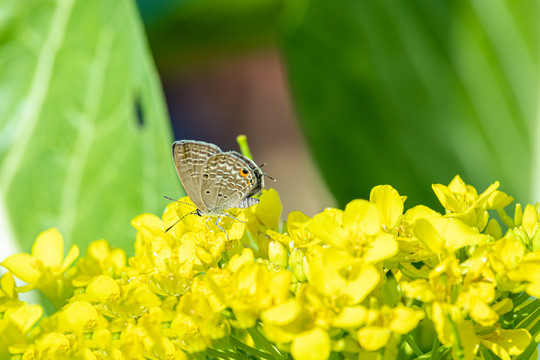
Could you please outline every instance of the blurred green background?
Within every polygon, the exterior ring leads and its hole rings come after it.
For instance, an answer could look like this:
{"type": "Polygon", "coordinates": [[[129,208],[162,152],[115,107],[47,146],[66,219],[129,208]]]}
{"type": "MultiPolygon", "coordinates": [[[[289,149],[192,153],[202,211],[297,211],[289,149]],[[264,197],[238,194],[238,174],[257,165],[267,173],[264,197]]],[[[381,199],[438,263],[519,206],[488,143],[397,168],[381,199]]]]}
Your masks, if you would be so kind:
{"type": "Polygon", "coordinates": [[[131,252],[134,233],[128,221],[141,212],[160,214],[167,202],[161,196],[181,197],[182,192],[171,161],[170,144],[174,138],[195,138],[216,143],[226,150],[235,149],[234,136],[246,132],[259,162],[268,161],[286,209],[299,209],[311,215],[334,202],[341,207],[354,198],[367,198],[372,186],[389,183],[408,198],[406,205],[424,204],[437,207],[430,185],[449,182],[457,173],[480,191],[497,179],[508,193],[521,202],[535,202],[538,198],[539,159],[536,138],[539,113],[539,1],[481,0],[447,1],[417,0],[365,1],[280,0],[110,1],[59,0],[55,2],[7,0],[0,2],[0,239],[5,256],[16,249],[28,251],[38,232],[57,226],[69,243],[77,243],[84,249],[89,242],[103,237],[131,252]],[[309,167],[310,157],[303,148],[305,140],[327,188],[317,182],[319,173],[309,167]]]}

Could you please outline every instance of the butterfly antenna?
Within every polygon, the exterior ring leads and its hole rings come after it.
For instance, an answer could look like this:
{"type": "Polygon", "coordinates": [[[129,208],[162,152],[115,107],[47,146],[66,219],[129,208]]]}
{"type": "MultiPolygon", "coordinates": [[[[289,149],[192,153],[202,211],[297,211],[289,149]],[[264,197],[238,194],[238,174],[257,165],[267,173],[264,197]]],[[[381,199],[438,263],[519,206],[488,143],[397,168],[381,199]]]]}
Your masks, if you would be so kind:
{"type": "MultiPolygon", "coordinates": [[[[267,177],[275,182],[277,180],[275,179],[266,173],[262,173],[262,175],[267,177]]],[[[259,164],[259,168],[261,168],[266,165],[268,164],[266,162],[264,163],[260,165],[259,164]]]]}
{"type": "Polygon", "coordinates": [[[194,204],[184,202],[171,198],[167,196],[164,196],[164,198],[170,200],[174,202],[178,202],[182,204],[188,205],[196,207],[194,204]]]}
{"type": "Polygon", "coordinates": [[[197,214],[197,210],[190,212],[184,215],[170,226],[165,230],[165,234],[166,233],[177,224],[187,216],[193,214],[193,215],[197,214]]]}

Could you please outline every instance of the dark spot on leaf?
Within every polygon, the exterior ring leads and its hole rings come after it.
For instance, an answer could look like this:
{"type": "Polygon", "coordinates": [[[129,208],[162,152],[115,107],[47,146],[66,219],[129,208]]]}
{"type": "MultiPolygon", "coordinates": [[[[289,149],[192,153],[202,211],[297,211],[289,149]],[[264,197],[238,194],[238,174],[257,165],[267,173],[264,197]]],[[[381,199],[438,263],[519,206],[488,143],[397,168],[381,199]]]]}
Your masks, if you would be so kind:
{"type": "Polygon", "coordinates": [[[135,107],[135,115],[137,123],[138,126],[139,124],[139,127],[144,127],[145,123],[143,113],[141,104],[140,99],[137,99],[134,105],[135,107]]]}

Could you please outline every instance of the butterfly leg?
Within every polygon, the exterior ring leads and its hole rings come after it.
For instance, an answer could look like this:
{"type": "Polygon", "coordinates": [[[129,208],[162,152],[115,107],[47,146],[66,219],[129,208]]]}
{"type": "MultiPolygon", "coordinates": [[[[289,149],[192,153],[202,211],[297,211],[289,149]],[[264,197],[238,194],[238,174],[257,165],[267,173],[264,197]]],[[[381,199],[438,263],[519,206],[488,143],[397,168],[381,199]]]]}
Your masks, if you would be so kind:
{"type": "Polygon", "coordinates": [[[219,221],[221,217],[219,216],[218,216],[215,223],[216,226],[225,233],[227,241],[229,241],[229,238],[227,232],[219,225],[219,221]]]}
{"type": "Polygon", "coordinates": [[[208,223],[210,221],[211,217],[208,217],[205,223],[207,228],[212,232],[214,232],[210,227],[208,223]]]}
{"type": "Polygon", "coordinates": [[[246,221],[243,221],[225,212],[224,215],[233,219],[237,221],[242,223],[246,223],[246,221]]]}

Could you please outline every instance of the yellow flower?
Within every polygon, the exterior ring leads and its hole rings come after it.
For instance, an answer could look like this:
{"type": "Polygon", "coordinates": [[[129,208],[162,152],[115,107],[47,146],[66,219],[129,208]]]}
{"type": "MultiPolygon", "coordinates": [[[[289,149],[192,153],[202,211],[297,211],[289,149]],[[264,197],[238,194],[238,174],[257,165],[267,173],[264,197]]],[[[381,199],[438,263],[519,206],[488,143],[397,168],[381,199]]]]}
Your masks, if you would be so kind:
{"type": "Polygon", "coordinates": [[[126,283],[122,283],[106,276],[100,276],[89,284],[85,292],[89,296],[89,300],[96,303],[96,308],[103,314],[110,317],[125,319],[140,316],[150,308],[155,306],[159,306],[161,302],[160,298],[151,290],[148,285],[135,278],[126,283]]]}
{"type": "Polygon", "coordinates": [[[405,197],[400,197],[399,192],[389,185],[381,185],[373,188],[370,194],[370,202],[375,205],[381,216],[381,222],[384,230],[390,232],[394,229],[403,213],[405,197]]]}
{"type": "Polygon", "coordinates": [[[418,309],[406,307],[400,303],[397,307],[393,308],[385,305],[379,310],[375,309],[371,309],[367,311],[366,320],[366,325],[358,330],[358,340],[363,349],[369,351],[376,351],[387,345],[392,333],[404,335],[413,330],[424,317],[424,312],[418,309]]]}
{"type": "Polygon", "coordinates": [[[498,190],[499,182],[493,184],[479,196],[475,188],[466,184],[458,174],[447,187],[441,184],[434,184],[432,187],[436,195],[441,203],[447,211],[447,216],[459,219],[468,225],[482,231],[488,223],[489,215],[486,210],[495,209],[502,209],[513,201],[513,198],[498,190]]]}
{"type": "Polygon", "coordinates": [[[82,287],[88,285],[96,276],[103,275],[107,275],[115,278],[119,278],[126,265],[126,256],[124,250],[118,248],[112,249],[109,244],[105,239],[102,239],[91,243],[88,247],[85,256],[79,259],[77,263],[77,274],[72,282],[75,287],[82,287]]]}
{"type": "MultiPolygon", "coordinates": [[[[330,350],[330,338],[328,331],[331,325],[332,321],[336,316],[335,312],[329,305],[324,297],[308,284],[303,284],[300,288],[295,297],[274,306],[262,312],[261,317],[264,325],[263,327],[264,333],[268,339],[286,348],[286,344],[291,344],[291,349],[294,348],[293,357],[313,357],[327,355],[330,350]],[[317,339],[321,342],[316,355],[305,348],[309,341],[317,339]],[[299,353],[303,351],[307,352],[303,355],[299,353]]],[[[348,315],[355,315],[352,310],[348,315]]]]}
{"type": "Polygon", "coordinates": [[[257,257],[261,258],[268,259],[268,247],[270,239],[267,235],[268,232],[277,232],[279,227],[280,219],[282,211],[282,205],[278,193],[273,189],[263,190],[259,197],[260,203],[243,210],[247,220],[247,227],[250,237],[246,236],[241,242],[253,248],[257,257]]]}
{"type": "Polygon", "coordinates": [[[364,200],[354,200],[347,205],[342,215],[336,215],[335,210],[327,210],[313,217],[309,223],[308,228],[313,234],[327,244],[336,249],[341,250],[353,257],[360,258],[369,263],[376,263],[389,258],[397,254],[398,248],[397,244],[392,235],[383,231],[381,220],[381,216],[376,205],[364,200]]]}
{"type": "Polygon", "coordinates": [[[67,336],[61,333],[49,333],[37,341],[35,351],[39,354],[37,358],[45,359],[70,358],[72,354],[70,354],[73,350],[71,341],[67,336]]]}
{"type": "Polygon", "coordinates": [[[18,289],[19,292],[25,292],[35,288],[40,289],[54,304],[59,305],[65,301],[64,294],[58,293],[66,285],[63,280],[64,273],[79,255],[79,248],[74,244],[64,259],[64,245],[62,236],[57,229],[53,228],[39,234],[32,248],[32,255],[24,254],[17,254],[9,257],[1,264],[15,276],[29,284],[18,289]]]}
{"type": "Polygon", "coordinates": [[[540,297],[540,252],[533,252],[531,253],[527,253],[521,260],[518,266],[514,270],[509,271],[507,275],[509,280],[516,282],[526,282],[526,286],[525,289],[528,294],[535,297],[540,297]]]}
{"type": "Polygon", "coordinates": [[[75,332],[90,332],[94,330],[98,322],[98,312],[90,303],[83,301],[75,301],[65,306],[62,311],[63,321],[66,325],[66,329],[69,329],[75,332]]]}
{"type": "Polygon", "coordinates": [[[444,217],[438,213],[424,206],[417,206],[408,210],[405,215],[404,220],[413,230],[414,235],[431,255],[441,255],[445,256],[465,246],[480,244],[487,241],[486,235],[478,233],[478,230],[467,225],[459,219],[444,217]]]}
{"type": "Polygon", "coordinates": [[[0,320],[0,354],[2,358],[7,357],[9,353],[20,353],[24,351],[28,344],[28,339],[27,334],[41,317],[43,312],[41,307],[37,305],[29,305],[24,303],[16,307],[11,307],[7,309],[0,320]]]}
{"type": "Polygon", "coordinates": [[[287,233],[291,241],[293,242],[292,247],[295,248],[300,248],[309,247],[314,244],[318,242],[314,237],[312,233],[308,231],[308,225],[311,218],[299,211],[292,211],[287,218],[287,233]]]}
{"type": "Polygon", "coordinates": [[[261,312],[277,304],[284,303],[290,296],[291,273],[284,270],[270,271],[264,263],[253,262],[253,254],[251,250],[245,248],[242,254],[238,254],[231,258],[228,269],[212,269],[205,278],[218,300],[232,309],[236,318],[230,321],[231,325],[240,328],[248,328],[253,327],[261,312]]]}
{"type": "Polygon", "coordinates": [[[291,352],[295,360],[324,360],[329,358],[331,346],[330,338],[327,332],[319,328],[315,328],[312,330],[304,333],[294,339],[291,346],[291,352]]]}
{"type": "Polygon", "coordinates": [[[197,291],[195,292],[189,292],[182,296],[177,307],[177,313],[173,319],[170,326],[166,333],[170,335],[178,346],[189,353],[193,353],[203,351],[212,344],[214,340],[225,337],[229,332],[229,327],[223,316],[218,312],[216,312],[211,302],[204,292],[197,291]]]}
{"type": "Polygon", "coordinates": [[[19,301],[18,294],[16,290],[16,286],[15,281],[11,273],[6,273],[0,277],[0,313],[5,312],[8,308],[15,307],[21,305],[22,301],[19,301]]]}
{"type": "Polygon", "coordinates": [[[521,354],[528,346],[531,340],[531,336],[527,330],[523,329],[509,329],[509,330],[497,328],[492,333],[480,336],[480,342],[489,349],[497,356],[503,360],[510,360],[512,355],[513,356],[521,354]]]}
{"type": "Polygon", "coordinates": [[[339,307],[355,305],[363,301],[379,283],[380,279],[380,274],[374,266],[366,263],[360,259],[350,257],[346,252],[331,248],[313,247],[307,257],[309,270],[307,274],[308,281],[322,294],[328,297],[331,303],[339,307]]]}

